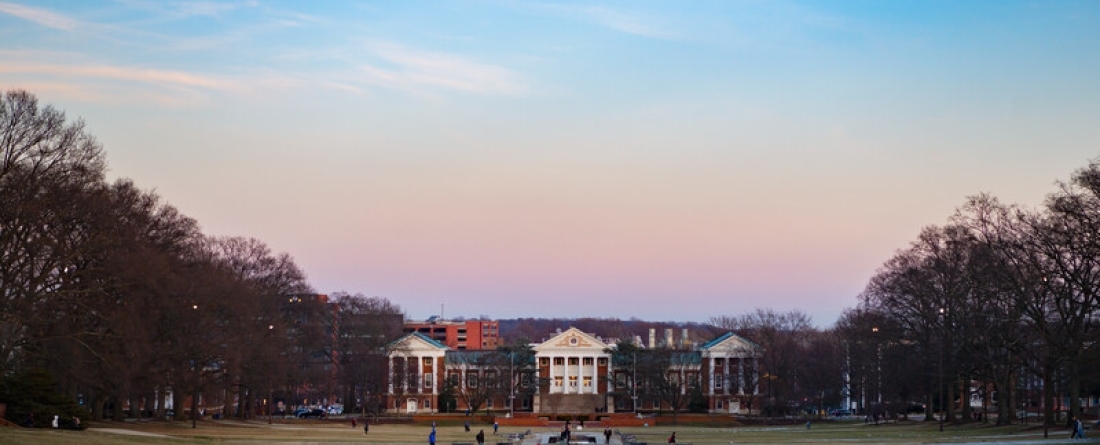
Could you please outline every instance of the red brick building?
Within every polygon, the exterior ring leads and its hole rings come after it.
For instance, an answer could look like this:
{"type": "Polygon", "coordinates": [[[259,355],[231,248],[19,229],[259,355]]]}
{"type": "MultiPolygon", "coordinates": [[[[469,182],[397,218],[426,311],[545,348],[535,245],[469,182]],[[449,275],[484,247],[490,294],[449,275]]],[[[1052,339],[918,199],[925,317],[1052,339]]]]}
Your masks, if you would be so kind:
{"type": "Polygon", "coordinates": [[[452,321],[444,320],[433,317],[425,321],[406,321],[404,327],[404,333],[420,333],[428,338],[439,342],[454,350],[492,350],[501,345],[498,322],[494,320],[472,320],[452,321]]]}

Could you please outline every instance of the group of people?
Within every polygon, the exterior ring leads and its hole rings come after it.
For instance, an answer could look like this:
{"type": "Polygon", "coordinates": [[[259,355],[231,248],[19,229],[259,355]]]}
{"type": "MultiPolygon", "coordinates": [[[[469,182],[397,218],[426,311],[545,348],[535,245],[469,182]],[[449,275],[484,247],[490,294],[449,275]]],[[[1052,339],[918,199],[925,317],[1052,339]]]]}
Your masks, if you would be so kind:
{"type": "MultiPolygon", "coordinates": [[[[431,430],[428,437],[429,445],[436,445],[436,425],[433,421],[431,430]]],[[[483,445],[485,440],[485,434],[482,428],[475,437],[475,439],[478,445],[483,445]]],[[[494,421],[493,426],[493,434],[496,435],[499,427],[498,423],[494,421]]],[[[464,425],[466,431],[470,432],[470,424],[467,420],[464,425]]]]}
{"type": "Polygon", "coordinates": [[[1070,422],[1071,434],[1071,439],[1085,439],[1084,425],[1080,418],[1076,417],[1073,417],[1070,422]]]}

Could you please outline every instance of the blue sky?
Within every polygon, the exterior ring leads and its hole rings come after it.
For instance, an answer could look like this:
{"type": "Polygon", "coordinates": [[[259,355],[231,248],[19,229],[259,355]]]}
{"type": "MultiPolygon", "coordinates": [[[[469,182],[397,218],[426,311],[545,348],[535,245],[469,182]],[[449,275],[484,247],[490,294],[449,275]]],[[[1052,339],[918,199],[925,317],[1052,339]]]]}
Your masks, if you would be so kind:
{"type": "Polygon", "coordinates": [[[208,234],[253,236],[295,256],[317,289],[384,296],[424,319],[445,304],[448,316],[610,316],[702,322],[715,315],[737,315],[758,307],[804,310],[824,327],[851,305],[875,269],[929,224],[942,224],[966,197],[983,191],[1031,207],[1100,151],[1100,2],[899,2],[895,1],[563,2],[212,2],[112,1],[0,2],[0,88],[24,88],[85,122],[106,147],[113,177],[131,177],[199,221],[208,234]]]}

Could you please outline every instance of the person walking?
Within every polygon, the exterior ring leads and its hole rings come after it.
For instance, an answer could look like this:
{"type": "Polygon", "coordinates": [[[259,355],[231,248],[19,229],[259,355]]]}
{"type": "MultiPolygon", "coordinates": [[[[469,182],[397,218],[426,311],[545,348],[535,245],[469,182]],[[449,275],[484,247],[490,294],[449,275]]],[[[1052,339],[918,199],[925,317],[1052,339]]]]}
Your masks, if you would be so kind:
{"type": "Polygon", "coordinates": [[[499,426],[497,421],[495,420],[494,419],[493,428],[493,434],[496,435],[498,434],[498,428],[499,426]]]}
{"type": "Polygon", "coordinates": [[[1074,417],[1071,422],[1071,428],[1072,430],[1071,439],[1085,439],[1083,425],[1080,419],[1076,417],[1074,417]]]}
{"type": "Polygon", "coordinates": [[[675,444],[676,442],[676,434],[674,431],[671,436],[668,439],[668,443],[671,444],[675,444]]]}
{"type": "Polygon", "coordinates": [[[436,443],[436,432],[434,428],[434,426],[428,437],[429,441],[429,445],[435,445],[436,443]]]}
{"type": "Polygon", "coordinates": [[[364,428],[363,426],[364,433],[366,436],[369,432],[369,421],[365,420],[364,421],[364,428]]]}
{"type": "Polygon", "coordinates": [[[484,430],[480,430],[478,434],[476,436],[476,440],[478,445],[483,445],[485,439],[484,430]]]}
{"type": "Polygon", "coordinates": [[[472,429],[470,429],[470,424],[469,420],[466,420],[464,424],[465,431],[468,432],[472,429]]]}
{"type": "Polygon", "coordinates": [[[612,431],[609,427],[605,427],[604,433],[603,433],[605,437],[605,444],[610,444],[611,441],[612,431]]]}

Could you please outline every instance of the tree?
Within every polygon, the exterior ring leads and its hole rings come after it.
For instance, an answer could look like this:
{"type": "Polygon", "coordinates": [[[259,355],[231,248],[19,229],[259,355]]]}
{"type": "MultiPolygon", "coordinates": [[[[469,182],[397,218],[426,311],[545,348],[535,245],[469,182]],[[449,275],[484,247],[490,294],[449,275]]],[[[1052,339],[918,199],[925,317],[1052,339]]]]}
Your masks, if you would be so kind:
{"type": "Polygon", "coordinates": [[[68,122],[64,114],[50,106],[40,106],[36,98],[25,91],[14,90],[0,95],[0,374],[19,367],[24,361],[27,346],[36,342],[41,328],[34,325],[49,321],[54,315],[51,309],[55,302],[70,295],[61,291],[71,277],[73,261],[83,247],[80,229],[87,209],[84,199],[86,191],[102,187],[105,164],[101,146],[85,130],[82,121],[68,122]]]}
{"type": "Polygon", "coordinates": [[[372,397],[384,394],[386,359],[384,348],[388,343],[399,336],[402,330],[404,317],[400,307],[383,298],[336,293],[333,300],[337,329],[335,352],[339,366],[338,382],[344,389],[345,410],[352,410],[356,407],[352,402],[358,399],[363,400],[362,410],[365,415],[368,407],[374,410],[378,408],[377,404],[370,404],[372,397]]]}
{"type": "Polygon", "coordinates": [[[711,319],[711,323],[724,330],[736,332],[759,345],[763,351],[759,363],[763,369],[764,375],[754,376],[754,383],[764,383],[765,402],[768,413],[784,413],[793,401],[791,397],[799,392],[798,371],[801,367],[800,360],[807,356],[804,349],[813,331],[810,316],[797,310],[784,313],[762,308],[738,317],[716,317],[711,319]]]}

